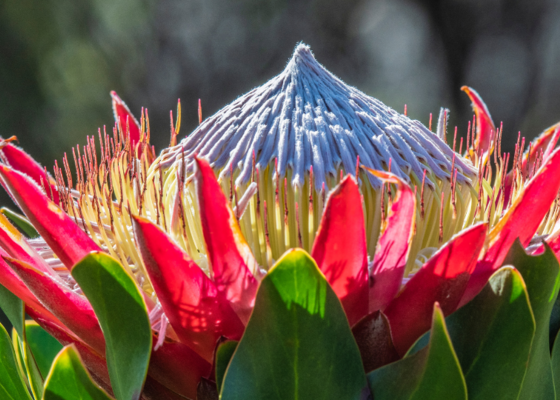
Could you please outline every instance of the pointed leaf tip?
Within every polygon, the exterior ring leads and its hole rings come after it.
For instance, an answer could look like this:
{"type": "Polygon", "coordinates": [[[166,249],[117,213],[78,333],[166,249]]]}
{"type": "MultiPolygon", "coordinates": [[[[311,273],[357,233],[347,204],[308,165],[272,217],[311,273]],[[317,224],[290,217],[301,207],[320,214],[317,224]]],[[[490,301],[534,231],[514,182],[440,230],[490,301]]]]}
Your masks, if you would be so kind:
{"type": "Polygon", "coordinates": [[[365,225],[360,192],[357,184],[353,177],[348,175],[329,195],[313,247],[312,256],[325,276],[330,285],[341,300],[351,326],[368,313],[368,295],[367,252],[365,232],[365,225]]]}
{"type": "Polygon", "coordinates": [[[414,342],[419,337],[430,328],[433,311],[433,303],[438,302],[445,315],[451,314],[456,308],[465,290],[471,273],[474,268],[485,241],[487,229],[487,224],[483,223],[474,226],[462,232],[456,236],[430,258],[427,262],[408,282],[396,298],[390,303],[385,312],[391,325],[395,347],[402,356],[414,342]]]}
{"type": "Polygon", "coordinates": [[[3,362],[0,362],[0,394],[3,399],[14,400],[32,400],[20,374],[16,361],[11,339],[4,327],[0,323],[0,360],[3,362]]]}
{"type": "Polygon", "coordinates": [[[120,263],[105,253],[98,252],[89,254],[72,269],[72,275],[83,291],[95,311],[104,334],[106,343],[106,359],[112,386],[116,396],[120,400],[135,400],[139,399],[146,376],[152,350],[152,332],[145,303],[135,281],[129,276],[120,263]]]}
{"type": "Polygon", "coordinates": [[[295,249],[286,253],[261,281],[254,310],[245,332],[227,368],[221,389],[222,400],[269,399],[358,399],[366,384],[365,375],[358,350],[340,302],[311,257],[303,250],[295,249]]]}
{"type": "Polygon", "coordinates": [[[521,392],[519,398],[544,399],[555,398],[554,380],[550,357],[549,338],[549,326],[551,322],[551,315],[558,293],[558,285],[560,277],[560,269],[558,261],[549,246],[545,244],[545,250],[543,254],[536,256],[528,255],[517,239],[510,250],[504,264],[515,266],[522,276],[525,283],[536,324],[536,330],[530,353],[527,371],[524,378],[521,392]]]}
{"type": "Polygon", "coordinates": [[[123,100],[119,97],[115,91],[110,92],[112,99],[112,104],[115,120],[120,126],[126,136],[128,126],[128,131],[131,143],[132,148],[134,149],[136,144],[140,139],[140,132],[141,128],[139,123],[123,100]]]}
{"type": "Polygon", "coordinates": [[[206,275],[174,241],[160,228],[145,218],[133,216],[133,224],[137,245],[155,291],[166,315],[181,341],[197,352],[209,362],[213,361],[214,350],[218,340],[222,335],[236,340],[241,337],[244,327],[226,300],[220,296],[214,284],[206,275]]]}
{"type": "Polygon", "coordinates": [[[451,315],[446,320],[447,327],[467,382],[469,399],[518,399],[521,386],[526,375],[530,350],[532,346],[536,326],[524,280],[516,269],[509,267],[504,267],[495,272],[481,292],[473,300],[451,315]]]}
{"type": "Polygon", "coordinates": [[[28,220],[24,216],[12,211],[5,207],[0,208],[0,213],[6,217],[14,225],[25,234],[28,238],[33,239],[40,237],[40,236],[36,230],[28,220]]]}
{"type": "Polygon", "coordinates": [[[68,269],[90,252],[100,250],[96,243],[85,233],[78,226],[66,213],[53,203],[29,177],[4,165],[0,165],[0,175],[24,213],[43,238],[68,269]]]}
{"type": "Polygon", "coordinates": [[[397,197],[393,203],[387,217],[386,228],[378,242],[369,278],[369,313],[379,310],[384,310],[398,292],[401,285],[403,276],[414,231],[416,207],[416,198],[414,193],[406,183],[394,175],[383,171],[376,171],[363,167],[369,172],[387,182],[396,183],[398,188],[397,197]]]}
{"type": "Polygon", "coordinates": [[[98,384],[101,384],[104,389],[109,391],[111,390],[109,377],[105,358],[100,355],[73,335],[68,329],[61,324],[46,320],[42,314],[26,307],[26,313],[43,329],[60,343],[64,346],[74,344],[88,369],[95,379],[98,384]]]}
{"type": "Polygon", "coordinates": [[[99,353],[103,354],[105,350],[105,341],[96,316],[89,302],[82,296],[70,290],[62,284],[51,277],[34,268],[30,265],[22,261],[10,258],[4,257],[4,259],[12,269],[22,280],[31,291],[42,303],[45,307],[82,340],[99,353]]]}
{"type": "Polygon", "coordinates": [[[25,337],[28,344],[42,376],[46,378],[50,369],[54,359],[62,348],[62,345],[52,336],[47,332],[36,322],[32,320],[25,320],[25,337]]]}
{"type": "Polygon", "coordinates": [[[467,86],[460,87],[469,97],[472,103],[472,106],[476,116],[477,121],[476,134],[476,140],[474,143],[474,150],[477,154],[484,155],[487,153],[489,158],[493,150],[493,137],[496,133],[496,129],[493,122],[488,109],[481,97],[475,90],[467,86]]]}
{"type": "Polygon", "coordinates": [[[53,276],[55,275],[53,270],[32,246],[30,246],[26,238],[4,217],[3,213],[0,213],[0,247],[11,257],[28,263],[39,270],[53,276]]]}
{"type": "MultiPolygon", "coordinates": [[[[560,137],[560,122],[559,122],[546,129],[536,138],[532,141],[529,147],[523,156],[521,170],[524,175],[530,173],[530,169],[534,164],[539,154],[542,154],[542,160],[546,160],[552,153],[556,147],[557,144],[560,137]]],[[[508,204],[511,193],[515,168],[507,173],[504,183],[504,204],[508,204]]]]}
{"type": "Polygon", "coordinates": [[[45,383],[45,388],[43,400],[58,400],[62,399],[69,400],[111,400],[112,398],[101,388],[95,383],[84,365],[75,345],[71,344],[62,349],[55,359],[53,365],[45,383]]]}
{"type": "Polygon", "coordinates": [[[223,293],[230,302],[232,307],[244,324],[248,321],[253,304],[258,284],[254,274],[258,272],[258,266],[249,246],[244,238],[236,218],[208,162],[199,158],[195,158],[196,167],[195,172],[195,181],[202,228],[208,257],[214,281],[219,292],[223,293]]]}
{"type": "Polygon", "coordinates": [[[461,306],[471,300],[484,286],[490,277],[502,264],[511,246],[516,239],[520,239],[522,246],[526,247],[535,233],[557,195],[560,188],[560,149],[556,149],[544,163],[535,175],[525,186],[500,221],[493,227],[488,236],[489,242],[489,248],[485,255],[477,264],[461,302],[461,306]]]}
{"type": "Polygon", "coordinates": [[[443,313],[437,302],[433,306],[431,314],[431,328],[427,346],[413,354],[408,354],[405,358],[369,373],[367,377],[373,395],[376,400],[437,399],[445,400],[450,399],[467,399],[467,387],[464,376],[447,329],[443,313]]]}
{"type": "MultiPolygon", "coordinates": [[[[42,313],[48,320],[58,321],[58,319],[47,310],[32,292],[28,289],[26,285],[4,260],[4,259],[0,257],[0,285],[1,285],[18,298],[22,300],[27,306],[42,313]]],[[[6,254],[1,251],[0,252],[1,255],[6,256],[6,254]]],[[[8,299],[8,301],[13,301],[13,297],[12,299],[8,299]]]]}
{"type": "Polygon", "coordinates": [[[36,161],[28,154],[20,148],[10,143],[6,143],[0,148],[4,161],[15,170],[30,177],[36,184],[44,187],[46,191],[46,195],[53,200],[55,204],[59,205],[60,201],[56,184],[53,178],[48,174],[45,171],[37,161],[36,161]]]}

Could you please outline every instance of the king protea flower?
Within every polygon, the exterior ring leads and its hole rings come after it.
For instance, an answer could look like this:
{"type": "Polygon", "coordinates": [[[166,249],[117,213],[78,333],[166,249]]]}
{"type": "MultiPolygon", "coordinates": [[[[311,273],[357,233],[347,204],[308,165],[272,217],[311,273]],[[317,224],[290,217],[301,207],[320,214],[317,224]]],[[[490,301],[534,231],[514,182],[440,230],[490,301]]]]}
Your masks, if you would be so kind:
{"type": "MultiPolygon", "coordinates": [[[[38,236],[25,236],[0,213],[0,284],[24,301],[26,313],[67,348],[56,359],[44,384],[44,393],[55,393],[61,365],[79,365],[78,352],[95,382],[119,399],[210,399],[359,398],[370,390],[376,398],[467,398],[508,398],[529,393],[554,394],[548,323],[557,297],[558,262],[549,248],[560,253],[559,200],[560,153],[555,149],[560,132],[555,124],[526,148],[524,139],[518,141],[514,155],[500,153],[501,127],[497,130],[481,97],[465,86],[476,115],[465,142],[446,144],[448,110],[442,108],[435,132],[413,120],[341,81],[317,62],[308,47],[300,43],[283,72],[203,121],[199,107],[200,125],[179,143],[180,102],[176,122],[171,114],[171,144],[158,157],[151,145],[148,112],[143,108],[139,122],[114,91],[112,95],[116,123],[111,133],[103,129],[63,158],[51,175],[9,139],[2,141],[1,182],[27,218],[5,212],[15,225],[38,236]],[[516,241],[531,254],[542,254],[528,261],[516,241]]],[[[99,397],[108,395],[90,382],[99,397]]],[[[37,397],[43,382],[31,391],[37,397]]],[[[558,323],[549,327],[555,336],[558,323]]]]}

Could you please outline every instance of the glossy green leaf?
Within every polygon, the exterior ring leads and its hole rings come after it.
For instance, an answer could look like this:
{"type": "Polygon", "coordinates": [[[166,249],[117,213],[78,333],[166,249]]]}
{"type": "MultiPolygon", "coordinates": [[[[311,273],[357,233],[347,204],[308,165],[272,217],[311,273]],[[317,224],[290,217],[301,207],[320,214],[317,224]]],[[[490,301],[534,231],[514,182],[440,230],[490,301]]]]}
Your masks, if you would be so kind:
{"type": "Polygon", "coordinates": [[[297,249],[286,253],[262,280],[257,295],[254,309],[243,336],[231,360],[226,372],[220,395],[222,400],[299,399],[320,399],[324,400],[359,399],[367,384],[358,349],[353,337],[341,304],[315,263],[305,251],[297,249]]]}
{"type": "Polygon", "coordinates": [[[20,214],[12,211],[4,207],[4,208],[0,209],[0,212],[5,216],[22,232],[29,238],[36,238],[40,236],[39,234],[27,218],[20,214]]]}
{"type": "Polygon", "coordinates": [[[32,353],[29,347],[24,340],[23,341],[16,331],[12,331],[12,340],[17,362],[21,372],[24,376],[25,381],[28,387],[32,392],[35,399],[39,399],[42,397],[43,389],[43,379],[32,353]]]}
{"type": "Polygon", "coordinates": [[[9,321],[17,331],[19,335],[23,335],[24,307],[22,300],[20,299],[7,289],[4,286],[0,285],[0,307],[7,317],[9,321]]]}
{"type": "Polygon", "coordinates": [[[64,348],[56,357],[46,381],[43,400],[110,400],[111,398],[107,393],[93,382],[91,377],[84,366],[79,354],[73,345],[69,345],[64,348]]]}
{"type": "Polygon", "coordinates": [[[538,256],[528,256],[518,240],[516,240],[509,252],[503,264],[513,265],[521,274],[526,285],[531,307],[536,323],[536,330],[529,358],[529,363],[520,394],[521,399],[529,398],[537,400],[541,399],[546,400],[555,398],[555,390],[553,380],[549,342],[549,326],[552,310],[558,295],[558,286],[560,275],[560,267],[557,259],[550,247],[545,242],[545,252],[538,256]]]}
{"type": "Polygon", "coordinates": [[[436,302],[434,309],[429,341],[428,345],[421,350],[400,360],[370,372],[367,376],[371,391],[376,400],[407,400],[412,399],[419,400],[426,399],[441,400],[454,399],[467,399],[467,389],[465,380],[446,328],[443,313],[436,302]]]}
{"type": "Polygon", "coordinates": [[[31,400],[30,396],[15,360],[14,350],[12,346],[12,342],[4,327],[0,324],[0,398],[4,400],[31,400]]]}
{"type": "Polygon", "coordinates": [[[552,310],[549,325],[549,343],[550,351],[552,351],[554,343],[557,336],[560,331],[560,296],[557,297],[552,310]]]}
{"type": "Polygon", "coordinates": [[[36,399],[41,398],[43,393],[43,386],[44,380],[42,376],[32,353],[28,345],[25,343],[23,354],[27,377],[31,385],[32,392],[36,399]]]}
{"type": "Polygon", "coordinates": [[[106,342],[106,357],[111,382],[116,398],[120,400],[135,400],[139,398],[147,372],[152,346],[152,337],[151,328],[144,300],[135,282],[125,271],[118,261],[103,253],[92,252],[75,265],[72,271],[72,275],[76,280],[91,304],[99,320],[106,342]]]}
{"type": "Polygon", "coordinates": [[[535,334],[536,326],[529,302],[528,293],[520,273],[512,267],[503,267],[495,273],[480,293],[470,302],[446,319],[448,330],[467,382],[469,399],[517,399],[527,367],[531,345],[535,334]]]}
{"type": "Polygon", "coordinates": [[[63,347],[59,342],[42,328],[34,321],[30,320],[25,322],[26,341],[32,353],[41,374],[46,379],[54,359],[63,347]]]}
{"type": "Polygon", "coordinates": [[[558,398],[558,392],[560,392],[560,341],[559,336],[560,338],[560,333],[558,333],[555,339],[552,350],[551,357],[551,363],[552,367],[554,384],[556,392],[558,398]]]}
{"type": "Polygon", "coordinates": [[[232,341],[226,341],[220,344],[216,352],[215,369],[216,381],[218,392],[220,392],[223,381],[224,376],[231,359],[236,349],[239,342],[231,340],[232,341]]]}
{"type": "Polygon", "coordinates": [[[26,368],[24,364],[23,349],[19,336],[16,330],[12,326],[12,336],[11,338],[12,342],[12,346],[14,350],[15,361],[21,376],[22,376],[27,387],[29,386],[29,382],[27,377],[26,368]]]}

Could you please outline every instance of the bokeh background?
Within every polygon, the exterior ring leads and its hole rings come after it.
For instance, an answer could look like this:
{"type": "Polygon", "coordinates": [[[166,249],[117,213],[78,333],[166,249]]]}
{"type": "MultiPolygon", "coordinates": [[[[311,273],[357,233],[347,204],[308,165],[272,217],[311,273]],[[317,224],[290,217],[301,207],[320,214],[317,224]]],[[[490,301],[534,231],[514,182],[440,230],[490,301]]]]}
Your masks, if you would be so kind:
{"type": "MultiPolygon", "coordinates": [[[[281,72],[298,42],[302,41],[310,45],[318,60],[343,80],[402,112],[405,102],[410,116],[427,124],[430,112],[436,119],[441,105],[451,110],[450,127],[457,125],[463,136],[472,113],[467,97],[459,88],[465,84],[474,87],[485,100],[496,124],[504,122],[504,151],[512,151],[518,130],[530,140],[560,118],[560,2],[552,0],[296,0],[0,0],[0,136],[17,135],[21,144],[37,159],[50,169],[54,160],[77,143],[84,144],[86,135],[96,134],[98,127],[113,124],[109,91],[116,90],[138,116],[142,105],[149,109],[153,142],[159,150],[169,142],[169,109],[175,109],[178,97],[183,105],[182,136],[197,125],[197,102],[200,97],[204,116],[208,116],[237,97],[281,72]]],[[[1,205],[10,201],[2,194],[1,205]]]]}

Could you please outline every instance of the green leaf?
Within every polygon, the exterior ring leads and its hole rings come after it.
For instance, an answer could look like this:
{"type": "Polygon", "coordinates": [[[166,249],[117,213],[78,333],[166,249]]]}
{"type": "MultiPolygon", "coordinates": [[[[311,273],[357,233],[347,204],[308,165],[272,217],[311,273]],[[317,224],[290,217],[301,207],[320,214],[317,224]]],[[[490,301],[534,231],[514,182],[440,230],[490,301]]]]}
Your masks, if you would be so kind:
{"type": "Polygon", "coordinates": [[[16,364],[19,372],[22,375],[25,385],[31,389],[36,398],[40,398],[42,391],[42,379],[35,367],[34,360],[30,360],[29,352],[26,351],[24,343],[19,339],[24,336],[24,302],[0,284],[0,306],[14,328],[12,336],[13,347],[16,352],[15,355],[16,364]]]}
{"type": "Polygon", "coordinates": [[[216,381],[218,393],[220,392],[226,370],[235,351],[239,342],[231,340],[230,341],[226,341],[220,344],[216,352],[215,371],[216,377],[216,381]]]}
{"type": "Polygon", "coordinates": [[[406,355],[403,359],[370,372],[367,376],[371,391],[376,400],[431,399],[435,400],[440,399],[444,400],[451,399],[467,399],[467,389],[465,380],[446,328],[443,313],[438,303],[435,303],[429,341],[427,346],[411,355],[406,355]]]}
{"type": "Polygon", "coordinates": [[[7,317],[10,322],[15,328],[19,335],[23,335],[24,308],[24,304],[20,299],[7,289],[4,286],[0,285],[0,307],[7,317]]]}
{"type": "Polygon", "coordinates": [[[111,398],[107,393],[93,382],[80,357],[73,344],[65,347],[56,357],[46,381],[43,400],[110,400],[111,398]]]}
{"type": "Polygon", "coordinates": [[[526,288],[520,273],[512,267],[503,267],[495,273],[481,292],[470,302],[447,318],[446,322],[451,339],[466,379],[470,399],[514,399],[518,397],[526,370],[531,346],[536,329],[535,320],[532,313],[526,288]]]}
{"type": "Polygon", "coordinates": [[[30,396],[15,360],[14,350],[12,346],[12,342],[4,327],[0,324],[0,398],[4,400],[31,400],[30,396]]]}
{"type": "Polygon", "coordinates": [[[411,355],[406,355],[403,359],[370,372],[367,376],[371,391],[376,400],[427,399],[463,399],[467,400],[467,386],[445,324],[445,320],[439,304],[435,303],[432,324],[432,328],[429,333],[429,341],[427,346],[411,355]]]}
{"type": "Polygon", "coordinates": [[[558,393],[560,390],[560,341],[559,336],[560,338],[560,333],[558,333],[555,339],[551,355],[551,360],[555,389],[558,393]]]}
{"type": "Polygon", "coordinates": [[[367,385],[359,352],[340,302],[311,257],[303,250],[295,249],[286,253],[263,279],[257,293],[255,306],[243,336],[227,369],[220,396],[222,400],[281,399],[359,399],[362,391],[367,385]]]}
{"type": "Polygon", "coordinates": [[[14,350],[16,364],[17,364],[21,376],[22,376],[27,387],[29,387],[29,381],[27,376],[26,367],[24,362],[23,349],[22,343],[16,330],[12,326],[12,346],[14,350]]]}
{"type": "Polygon", "coordinates": [[[117,399],[122,400],[135,400],[139,398],[147,372],[152,346],[152,332],[144,300],[135,282],[125,271],[118,261],[106,254],[94,252],[85,257],[73,267],[72,274],[85,295],[91,303],[100,323],[106,342],[106,354],[108,369],[112,387],[117,399]]]}
{"type": "Polygon", "coordinates": [[[45,379],[48,374],[54,359],[63,347],[59,342],[42,328],[34,321],[29,320],[25,322],[26,341],[32,353],[41,374],[45,379]]]}
{"type": "Polygon", "coordinates": [[[550,351],[552,351],[557,335],[560,331],[560,296],[557,296],[556,300],[553,307],[549,324],[549,343],[550,351]]]}
{"type": "Polygon", "coordinates": [[[20,230],[29,238],[36,238],[40,236],[29,220],[22,215],[18,213],[12,211],[4,207],[0,211],[5,216],[20,230]]]}
{"type": "Polygon", "coordinates": [[[21,339],[17,332],[13,329],[12,336],[12,341],[16,356],[17,363],[21,373],[23,374],[26,385],[32,393],[35,399],[39,399],[42,398],[43,388],[43,377],[42,377],[38,367],[29,347],[25,341],[21,339]]]}
{"type": "Polygon", "coordinates": [[[545,242],[545,253],[538,256],[528,256],[518,240],[516,240],[509,252],[503,264],[513,265],[521,274],[526,285],[531,307],[536,323],[536,330],[530,352],[529,363],[520,394],[520,398],[541,399],[555,399],[555,392],[550,355],[549,332],[549,327],[552,310],[558,295],[558,284],[560,276],[560,267],[554,253],[545,242]]]}

